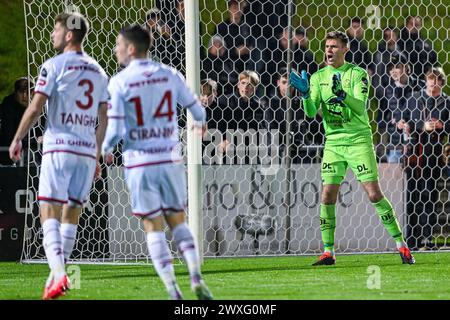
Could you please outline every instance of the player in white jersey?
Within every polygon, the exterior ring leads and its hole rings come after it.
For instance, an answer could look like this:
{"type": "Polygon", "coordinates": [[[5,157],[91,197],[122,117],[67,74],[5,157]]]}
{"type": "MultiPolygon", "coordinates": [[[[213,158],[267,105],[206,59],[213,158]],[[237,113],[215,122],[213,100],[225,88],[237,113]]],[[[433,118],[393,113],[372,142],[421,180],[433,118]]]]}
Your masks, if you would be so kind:
{"type": "Polygon", "coordinates": [[[188,267],[191,280],[191,288],[199,299],[208,300],[212,299],[212,295],[202,279],[199,259],[193,236],[185,221],[185,210],[187,203],[185,169],[182,160],[178,135],[177,110],[177,103],[189,110],[200,127],[206,130],[206,114],[197,96],[188,88],[182,75],[171,67],[147,59],[147,54],[150,44],[150,36],[141,26],[133,25],[120,30],[115,49],[118,63],[127,67],[112,78],[108,88],[111,99],[108,108],[108,124],[102,150],[104,158],[109,159],[114,146],[123,138],[124,161],[126,182],[131,195],[132,214],[141,216],[146,234],[148,249],[154,266],[165,286],[171,299],[182,299],[182,295],[176,281],[171,254],[164,232],[164,220],[169,225],[174,239],[188,267]]]}
{"type": "Polygon", "coordinates": [[[64,294],[70,285],[65,270],[65,261],[69,258],[74,246],[78,221],[83,205],[87,200],[94,176],[100,172],[98,161],[100,154],[100,148],[106,130],[107,92],[108,79],[104,71],[96,61],[82,52],[82,43],[89,27],[87,20],[81,15],[74,13],[57,15],[51,37],[54,48],[61,54],[46,61],[42,66],[32,102],[25,112],[9,150],[11,159],[15,161],[20,160],[21,141],[42,113],[42,108],[46,104],[47,123],[43,143],[43,156],[39,184],[40,217],[43,230],[43,243],[49,266],[51,270],[44,291],[43,299],[55,299],[64,294]],[[98,126],[96,131],[98,115],[98,126]]]}

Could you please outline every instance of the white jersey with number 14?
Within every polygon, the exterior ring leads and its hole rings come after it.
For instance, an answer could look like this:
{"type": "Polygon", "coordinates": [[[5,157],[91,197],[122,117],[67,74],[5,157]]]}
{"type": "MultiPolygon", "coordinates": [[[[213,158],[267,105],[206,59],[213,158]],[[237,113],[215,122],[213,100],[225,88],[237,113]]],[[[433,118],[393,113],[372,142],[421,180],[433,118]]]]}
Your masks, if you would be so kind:
{"type": "Polygon", "coordinates": [[[122,137],[124,141],[123,150],[125,168],[129,168],[180,161],[181,157],[177,117],[177,103],[186,108],[191,112],[195,120],[204,123],[205,119],[205,112],[196,95],[188,88],[183,77],[179,72],[172,68],[148,59],[134,59],[127,67],[112,78],[108,88],[110,99],[108,107],[108,127],[104,143],[102,148],[104,152],[111,152],[112,148],[122,137]]]}

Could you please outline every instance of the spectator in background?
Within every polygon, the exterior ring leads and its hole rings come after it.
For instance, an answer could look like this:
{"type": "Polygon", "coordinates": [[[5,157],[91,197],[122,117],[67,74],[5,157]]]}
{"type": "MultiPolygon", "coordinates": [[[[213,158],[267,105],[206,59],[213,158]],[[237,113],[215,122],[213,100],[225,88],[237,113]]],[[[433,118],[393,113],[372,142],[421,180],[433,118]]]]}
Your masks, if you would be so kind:
{"type": "MultiPolygon", "coordinates": [[[[9,156],[8,148],[12,141],[17,130],[23,115],[30,101],[29,92],[33,92],[34,86],[34,82],[26,77],[21,77],[14,82],[14,92],[6,97],[5,97],[0,106],[0,147],[6,148],[4,151],[0,149],[0,165],[12,165],[14,164],[9,156]]],[[[28,146],[28,136],[26,136],[22,142],[25,153],[28,146]]]]}
{"type": "MultiPolygon", "coordinates": [[[[299,27],[294,30],[292,41],[293,41],[292,51],[293,49],[293,56],[292,67],[296,70],[307,70],[307,72],[311,74],[315,73],[318,69],[318,65],[315,61],[313,54],[308,48],[309,41],[307,37],[306,31],[303,27],[299,27]]],[[[289,35],[288,29],[285,30],[283,38],[288,39],[285,37],[289,35]]]]}
{"type": "Polygon", "coordinates": [[[437,212],[436,207],[439,196],[437,186],[438,180],[443,177],[443,173],[446,165],[443,157],[445,144],[449,140],[450,128],[450,99],[442,90],[446,82],[446,76],[441,68],[433,68],[425,74],[426,88],[414,94],[408,101],[408,108],[412,114],[408,122],[406,118],[397,124],[398,128],[411,137],[411,144],[407,149],[408,158],[406,164],[406,169],[408,180],[407,212],[408,218],[407,241],[414,248],[422,247],[427,248],[433,248],[432,237],[433,228],[437,222],[437,212]]]}
{"type": "Polygon", "coordinates": [[[227,154],[233,161],[237,160],[238,164],[248,163],[255,160],[247,157],[249,154],[249,148],[258,146],[257,136],[258,130],[267,128],[265,121],[264,109],[258,97],[256,97],[255,92],[260,82],[259,77],[255,71],[245,70],[239,74],[239,80],[237,86],[237,90],[233,94],[219,97],[218,102],[220,109],[223,113],[223,118],[226,124],[226,130],[227,134],[224,142],[226,146],[230,145],[234,148],[240,149],[241,151],[245,149],[245,155],[234,157],[234,153],[230,155],[226,147],[227,154]],[[230,136],[239,142],[230,141],[230,136]]]}
{"type": "Polygon", "coordinates": [[[253,60],[252,53],[255,43],[255,39],[252,37],[251,28],[244,20],[243,12],[244,8],[243,3],[237,0],[230,0],[228,3],[229,17],[217,26],[215,34],[220,35],[224,40],[226,48],[229,50],[229,56],[234,63],[234,68],[237,73],[239,73],[245,70],[255,70],[257,60],[253,60]]]}
{"type": "MultiPolygon", "coordinates": [[[[319,121],[315,119],[311,120],[306,117],[300,102],[300,97],[294,96],[294,91],[291,87],[291,108],[292,112],[290,132],[291,138],[291,158],[294,163],[310,163],[316,154],[316,149],[308,152],[302,146],[307,145],[322,144],[324,135],[319,121]]],[[[289,86],[289,78],[287,68],[282,68],[276,76],[276,80],[277,88],[275,94],[269,98],[266,104],[268,106],[265,113],[268,127],[270,133],[268,145],[274,147],[278,147],[280,158],[286,153],[287,117],[287,94],[289,86]]]]}
{"type": "Polygon", "coordinates": [[[380,86],[375,88],[375,95],[379,102],[379,107],[377,115],[378,132],[381,136],[381,142],[377,147],[377,154],[381,159],[382,162],[395,163],[400,163],[403,155],[404,147],[408,140],[401,130],[397,128],[397,124],[402,121],[409,121],[410,117],[410,112],[408,108],[408,101],[416,91],[421,90],[410,79],[410,67],[407,63],[406,59],[401,55],[394,55],[391,60],[386,66],[389,73],[389,84],[384,87],[380,86]]]}
{"type": "Polygon", "coordinates": [[[383,38],[378,45],[377,51],[374,56],[374,63],[375,73],[372,78],[371,81],[374,88],[378,89],[379,86],[384,87],[388,86],[391,79],[388,70],[387,66],[391,61],[393,57],[402,57],[402,59],[407,59],[400,50],[398,43],[398,30],[392,27],[388,27],[383,30],[383,38]]]}
{"type": "MultiPolygon", "coordinates": [[[[265,64],[265,73],[263,71],[261,81],[266,90],[265,96],[271,96],[275,94],[276,83],[279,71],[283,68],[286,68],[288,50],[289,32],[289,28],[285,28],[282,33],[278,35],[278,37],[270,39],[268,48],[264,51],[263,55],[265,64]]],[[[292,69],[297,70],[307,70],[308,74],[312,74],[318,70],[318,66],[315,61],[313,53],[308,48],[308,40],[305,29],[299,27],[293,31],[291,49],[293,53],[291,63],[292,69]]]]}
{"type": "Polygon", "coordinates": [[[347,61],[365,69],[369,72],[369,76],[375,73],[374,67],[372,63],[372,58],[367,46],[363,39],[364,37],[363,21],[359,17],[355,17],[351,19],[351,23],[347,31],[347,35],[349,38],[349,50],[346,56],[346,61],[347,61]]]}
{"type": "MultiPolygon", "coordinates": [[[[264,74],[266,67],[263,55],[267,48],[268,48],[270,39],[277,35],[281,34],[288,25],[287,5],[285,0],[241,0],[241,4],[244,8],[244,20],[251,28],[251,34],[256,43],[252,51],[252,60],[257,62],[255,71],[262,76],[264,74]]],[[[295,12],[295,5],[292,1],[292,12],[295,12]]],[[[262,92],[256,93],[261,96],[262,92]]]]}
{"type": "Polygon", "coordinates": [[[218,83],[218,95],[226,94],[231,94],[237,82],[238,75],[233,68],[233,61],[228,56],[228,51],[222,37],[218,35],[216,35],[211,38],[208,48],[207,56],[201,58],[202,67],[201,70],[201,78],[204,79],[208,78],[214,80],[218,83]]]}
{"type": "Polygon", "coordinates": [[[176,52],[172,36],[172,32],[170,28],[166,22],[161,18],[161,13],[159,9],[155,8],[148,11],[146,15],[146,26],[147,30],[151,33],[152,37],[152,43],[150,49],[150,55],[153,60],[160,62],[164,64],[171,65],[173,59],[176,52]]]}
{"type": "Polygon", "coordinates": [[[205,79],[201,81],[200,92],[200,100],[202,104],[206,111],[207,117],[207,123],[208,129],[215,128],[219,130],[224,134],[226,130],[226,124],[223,118],[223,114],[222,110],[218,106],[217,102],[218,92],[218,86],[217,82],[212,79],[205,79]]]}
{"type": "Polygon", "coordinates": [[[172,54],[172,60],[170,65],[177,68],[184,76],[186,72],[185,57],[186,50],[185,49],[185,21],[184,0],[178,0],[176,3],[176,9],[171,18],[167,22],[169,27],[172,32],[172,40],[174,45],[174,51],[172,54]]]}
{"type": "Polygon", "coordinates": [[[223,110],[217,105],[218,89],[217,82],[211,79],[205,79],[201,81],[200,94],[200,100],[206,111],[207,117],[207,124],[208,130],[211,134],[209,140],[203,139],[203,146],[204,164],[212,164],[217,162],[222,164],[223,158],[223,154],[228,145],[228,141],[226,141],[226,137],[227,123],[223,116],[223,110]],[[218,156],[219,152],[221,156],[214,160],[216,153],[218,156]]]}
{"type": "Polygon", "coordinates": [[[420,17],[415,16],[411,16],[406,19],[405,27],[401,31],[399,43],[400,50],[405,54],[412,68],[412,74],[415,78],[422,79],[425,74],[431,69],[431,67],[437,63],[437,54],[432,48],[431,43],[420,37],[420,30],[422,26],[422,21],[420,17]]]}
{"type": "MultiPolygon", "coordinates": [[[[263,49],[267,47],[267,43],[263,44],[265,39],[270,39],[275,34],[279,34],[288,26],[287,5],[285,0],[247,0],[241,1],[241,5],[244,4],[244,12],[245,20],[252,28],[252,34],[258,41],[261,40],[261,44],[264,45],[263,49]]],[[[292,3],[293,12],[295,12],[295,4],[292,3]]]]}

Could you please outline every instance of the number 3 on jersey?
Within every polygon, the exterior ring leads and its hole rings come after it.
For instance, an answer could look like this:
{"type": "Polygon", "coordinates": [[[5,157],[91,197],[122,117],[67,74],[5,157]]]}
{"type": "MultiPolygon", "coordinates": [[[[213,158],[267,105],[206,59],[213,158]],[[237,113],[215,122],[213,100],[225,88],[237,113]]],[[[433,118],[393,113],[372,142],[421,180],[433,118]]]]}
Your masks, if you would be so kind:
{"type": "MultiPolygon", "coordinates": [[[[167,117],[169,122],[171,122],[174,115],[174,111],[172,109],[172,100],[171,91],[169,90],[164,93],[164,94],[153,116],[155,118],[162,118],[167,117]]],[[[134,103],[136,112],[137,125],[142,126],[144,125],[141,99],[138,95],[138,97],[133,97],[128,101],[134,103]]]]}
{"type": "Polygon", "coordinates": [[[91,95],[94,90],[94,86],[92,82],[90,80],[86,79],[82,79],[78,84],[78,86],[82,87],[86,87],[84,86],[87,85],[87,90],[84,91],[84,96],[88,98],[86,105],[79,100],[76,100],[76,105],[81,109],[86,110],[92,107],[93,103],[93,99],[92,95],[91,95]]]}

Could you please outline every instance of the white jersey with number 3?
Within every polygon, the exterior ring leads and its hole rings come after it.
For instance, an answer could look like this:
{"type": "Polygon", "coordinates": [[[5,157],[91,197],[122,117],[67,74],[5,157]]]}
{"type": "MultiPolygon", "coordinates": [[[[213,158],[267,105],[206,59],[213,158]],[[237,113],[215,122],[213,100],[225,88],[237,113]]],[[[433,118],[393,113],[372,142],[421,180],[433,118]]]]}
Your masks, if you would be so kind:
{"type": "Polygon", "coordinates": [[[120,138],[124,137],[124,166],[129,168],[180,161],[181,155],[179,144],[177,114],[177,103],[189,110],[196,121],[204,123],[205,119],[205,112],[196,95],[188,88],[182,75],[175,69],[148,59],[135,59],[123,70],[113,77],[111,79],[108,89],[111,99],[108,108],[108,127],[104,143],[102,148],[104,152],[111,152],[112,147],[117,143],[120,138]]]}
{"type": "Polygon", "coordinates": [[[44,134],[43,153],[58,152],[66,152],[96,158],[96,145],[95,128],[97,123],[98,105],[108,100],[107,90],[108,78],[105,72],[97,62],[83,52],[68,51],[48,60],[44,63],[41,69],[35,92],[46,95],[48,99],[46,107],[47,119],[47,126],[44,134]]]}

